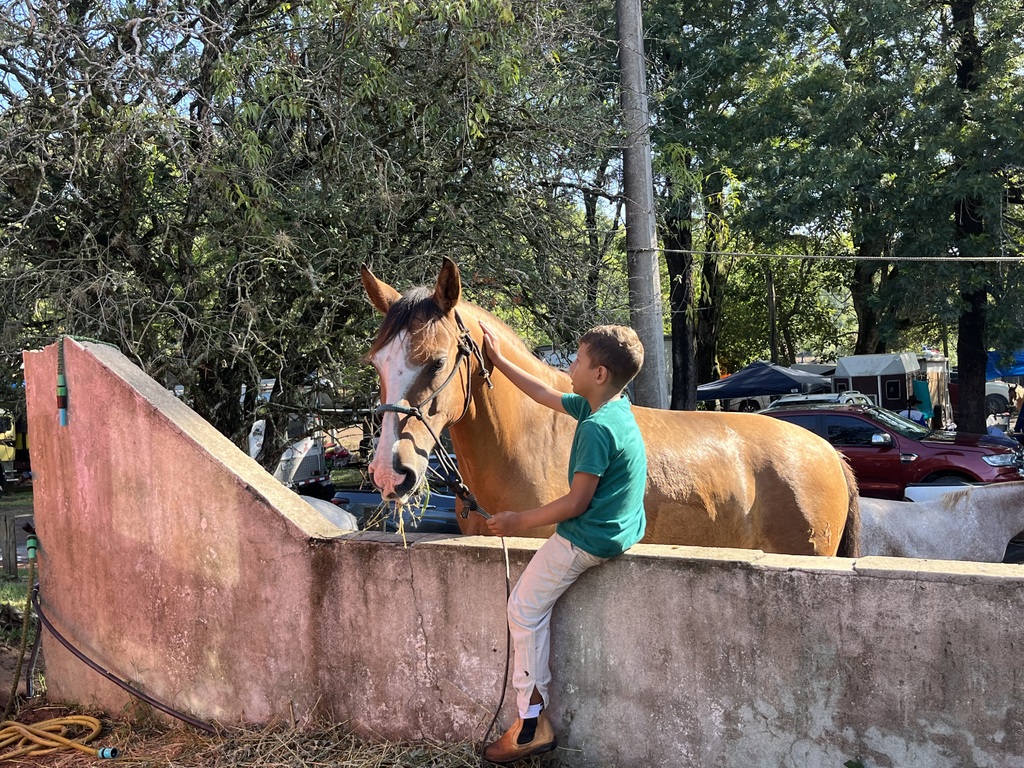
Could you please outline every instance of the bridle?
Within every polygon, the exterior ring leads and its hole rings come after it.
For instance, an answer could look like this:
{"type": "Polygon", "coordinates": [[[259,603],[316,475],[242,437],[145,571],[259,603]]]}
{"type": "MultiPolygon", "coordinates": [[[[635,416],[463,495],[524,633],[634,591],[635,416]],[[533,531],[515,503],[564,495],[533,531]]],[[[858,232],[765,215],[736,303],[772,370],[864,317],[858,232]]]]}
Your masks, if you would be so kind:
{"type": "Polygon", "coordinates": [[[445,450],[438,435],[424,417],[424,408],[451,384],[464,361],[466,368],[466,389],[462,413],[451,425],[459,423],[468,412],[472,398],[472,370],[474,357],[479,365],[479,375],[483,377],[489,389],[494,388],[482,350],[465,326],[459,314],[456,310],[454,316],[459,333],[456,359],[447,378],[423,400],[415,406],[405,406],[394,403],[382,404],[375,409],[376,414],[391,412],[418,419],[422,423],[441,450],[436,453],[444,475],[438,475],[463,503],[461,516],[466,519],[471,510],[486,518],[492,517],[479,504],[476,498],[464,483],[457,466],[445,450]]]}
{"type": "MultiPolygon", "coordinates": [[[[480,506],[475,496],[465,484],[457,466],[443,447],[439,437],[424,417],[423,408],[437,397],[453,380],[462,363],[466,363],[466,391],[462,414],[451,424],[456,424],[464,418],[468,411],[472,397],[472,359],[477,359],[480,368],[479,375],[483,377],[489,389],[494,389],[482,350],[467,330],[457,310],[454,314],[459,333],[457,358],[448,377],[426,398],[415,406],[403,406],[396,404],[382,404],[375,409],[375,413],[391,412],[419,419],[441,450],[436,453],[444,475],[437,473],[439,477],[462,502],[461,517],[466,520],[472,510],[488,520],[493,516],[480,506]]],[[[484,737],[486,743],[495,724],[503,704],[507,687],[511,654],[511,631],[506,622],[506,641],[505,668],[499,701],[484,737]]],[[[504,535],[501,540],[505,561],[505,576],[506,600],[510,598],[511,586],[509,561],[504,535]]]]}

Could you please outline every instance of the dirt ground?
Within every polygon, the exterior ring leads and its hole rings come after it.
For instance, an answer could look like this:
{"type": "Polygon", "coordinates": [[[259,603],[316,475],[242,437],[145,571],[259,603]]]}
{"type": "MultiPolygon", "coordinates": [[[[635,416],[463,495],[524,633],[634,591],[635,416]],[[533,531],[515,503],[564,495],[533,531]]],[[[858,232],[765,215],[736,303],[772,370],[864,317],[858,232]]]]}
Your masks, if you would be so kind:
{"type": "MultiPolygon", "coordinates": [[[[0,691],[4,693],[3,700],[6,704],[11,692],[20,655],[19,648],[5,645],[0,647],[0,691]]],[[[18,692],[22,697],[25,693],[24,675],[19,675],[20,681],[18,692]]]]}

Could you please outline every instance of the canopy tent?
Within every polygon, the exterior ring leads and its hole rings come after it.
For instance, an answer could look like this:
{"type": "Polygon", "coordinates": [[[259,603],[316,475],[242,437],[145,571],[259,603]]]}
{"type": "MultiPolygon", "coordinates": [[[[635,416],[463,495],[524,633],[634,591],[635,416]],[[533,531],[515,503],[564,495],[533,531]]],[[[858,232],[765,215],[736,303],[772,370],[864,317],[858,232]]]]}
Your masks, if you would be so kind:
{"type": "Polygon", "coordinates": [[[831,391],[831,380],[826,377],[761,361],[757,361],[724,378],[697,387],[697,400],[726,399],[762,395],[778,395],[795,393],[804,394],[812,394],[831,391]]]}
{"type": "Polygon", "coordinates": [[[1024,351],[1018,351],[1013,353],[999,352],[988,352],[988,359],[986,373],[986,380],[991,380],[1008,376],[1024,376],[1024,351]]]}

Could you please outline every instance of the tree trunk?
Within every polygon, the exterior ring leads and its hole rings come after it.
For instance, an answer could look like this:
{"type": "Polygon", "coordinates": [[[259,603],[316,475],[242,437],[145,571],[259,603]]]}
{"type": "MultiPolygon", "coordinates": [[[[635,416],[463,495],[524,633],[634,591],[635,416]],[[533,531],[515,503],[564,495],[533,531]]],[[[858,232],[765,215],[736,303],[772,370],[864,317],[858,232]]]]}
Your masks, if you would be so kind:
{"type": "Polygon", "coordinates": [[[983,340],[986,336],[987,318],[986,314],[987,290],[983,288],[962,295],[965,306],[959,317],[957,350],[959,387],[957,425],[959,431],[978,433],[986,433],[985,392],[985,374],[987,363],[987,354],[983,340]]]}
{"type": "Polygon", "coordinates": [[[770,262],[765,264],[766,301],[768,317],[768,327],[770,358],[770,362],[777,364],[779,359],[778,350],[778,339],[776,309],[776,301],[773,270],[770,262]]]}
{"type": "Polygon", "coordinates": [[[717,380],[720,375],[717,358],[718,338],[723,310],[727,275],[723,267],[721,257],[716,254],[725,251],[723,188],[723,174],[715,173],[705,177],[704,193],[706,212],[707,250],[714,252],[703,256],[701,267],[701,289],[697,307],[696,334],[696,379],[699,384],[717,380]]]}
{"type": "MultiPolygon", "coordinates": [[[[957,426],[960,431],[983,433],[987,430],[984,397],[987,360],[987,286],[971,282],[969,272],[962,277],[961,295],[963,308],[959,317],[957,347],[959,388],[957,426]]],[[[977,39],[974,16],[975,0],[950,3],[953,23],[952,46],[956,64],[956,88],[966,96],[977,90],[978,85],[975,73],[982,69],[982,51],[977,39]]],[[[968,195],[954,203],[955,227],[954,242],[964,252],[971,252],[973,242],[985,235],[985,223],[982,217],[980,201],[974,196],[968,195]]],[[[970,161],[961,157],[960,164],[968,167],[970,161]]],[[[962,123],[968,122],[967,114],[960,113],[962,123]]]]}
{"type": "Polygon", "coordinates": [[[721,374],[717,358],[718,338],[721,325],[727,276],[721,257],[714,255],[705,255],[701,265],[701,291],[698,301],[696,331],[696,374],[699,384],[717,380],[721,374]]]}
{"type": "Polygon", "coordinates": [[[691,207],[688,200],[673,203],[666,217],[664,241],[666,250],[665,257],[669,281],[670,326],[672,339],[672,385],[670,401],[670,408],[674,410],[694,410],[696,406],[697,371],[696,366],[696,336],[691,310],[694,300],[692,244],[692,232],[690,224],[691,207]]]}
{"type": "Polygon", "coordinates": [[[854,354],[859,355],[879,353],[884,346],[881,342],[879,328],[879,312],[874,308],[872,299],[875,293],[874,277],[879,268],[877,262],[857,261],[854,267],[854,274],[851,286],[851,293],[858,324],[857,337],[854,354]]]}

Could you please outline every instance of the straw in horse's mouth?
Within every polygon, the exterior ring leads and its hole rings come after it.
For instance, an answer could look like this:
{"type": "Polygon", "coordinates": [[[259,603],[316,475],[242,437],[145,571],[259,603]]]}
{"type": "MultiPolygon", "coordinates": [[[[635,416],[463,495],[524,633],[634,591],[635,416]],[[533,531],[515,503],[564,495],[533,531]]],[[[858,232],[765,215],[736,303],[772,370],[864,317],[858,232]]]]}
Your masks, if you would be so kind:
{"type": "Polygon", "coordinates": [[[414,523],[420,520],[429,503],[430,491],[429,485],[424,480],[404,501],[398,500],[393,501],[397,528],[397,533],[403,537],[403,543],[405,539],[405,521],[403,511],[406,506],[411,507],[411,517],[414,523]]]}

